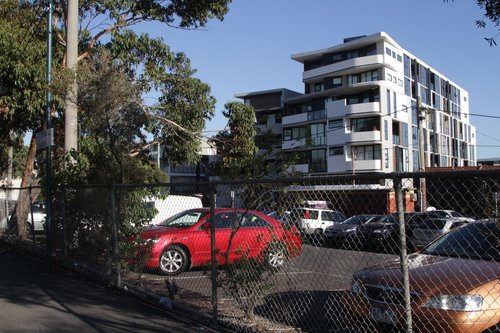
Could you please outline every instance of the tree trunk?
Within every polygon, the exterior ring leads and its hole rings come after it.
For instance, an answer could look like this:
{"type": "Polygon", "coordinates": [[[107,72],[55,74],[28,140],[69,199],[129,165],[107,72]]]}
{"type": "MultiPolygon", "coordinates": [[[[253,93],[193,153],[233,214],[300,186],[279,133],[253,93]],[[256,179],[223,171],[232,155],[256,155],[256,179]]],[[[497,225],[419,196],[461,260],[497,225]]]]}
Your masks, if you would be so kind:
{"type": "MultiPolygon", "coordinates": [[[[17,234],[19,238],[24,239],[28,238],[27,225],[28,215],[31,210],[31,204],[40,192],[40,190],[34,190],[30,193],[27,189],[24,189],[19,191],[19,196],[16,209],[17,223],[17,234]]],[[[36,154],[36,141],[35,136],[33,133],[30,143],[27,159],[23,173],[21,184],[21,188],[37,185],[39,180],[33,180],[32,176],[33,174],[34,163],[36,154]]]]}

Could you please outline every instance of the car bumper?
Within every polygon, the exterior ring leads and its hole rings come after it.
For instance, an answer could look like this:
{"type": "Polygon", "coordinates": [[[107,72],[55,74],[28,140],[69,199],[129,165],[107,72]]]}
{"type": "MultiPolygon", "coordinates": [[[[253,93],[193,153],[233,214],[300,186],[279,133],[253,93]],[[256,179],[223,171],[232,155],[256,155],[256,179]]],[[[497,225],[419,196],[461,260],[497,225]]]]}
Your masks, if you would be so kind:
{"type": "MultiPolygon", "coordinates": [[[[473,312],[441,310],[425,308],[420,304],[413,303],[412,306],[412,327],[415,332],[420,332],[425,333],[432,332],[455,333],[479,333],[499,323],[499,317],[498,310],[478,311],[473,312]]],[[[362,294],[355,294],[348,290],[344,295],[344,304],[348,313],[353,317],[349,319],[360,318],[393,326],[404,327],[406,322],[404,307],[399,305],[389,305],[367,300],[362,294]]]]}

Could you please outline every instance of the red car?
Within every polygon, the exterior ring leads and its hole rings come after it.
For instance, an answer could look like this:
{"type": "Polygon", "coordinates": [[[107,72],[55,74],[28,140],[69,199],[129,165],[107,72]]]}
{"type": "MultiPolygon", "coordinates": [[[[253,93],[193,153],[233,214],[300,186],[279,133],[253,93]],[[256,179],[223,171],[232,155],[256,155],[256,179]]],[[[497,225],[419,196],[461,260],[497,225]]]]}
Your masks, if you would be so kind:
{"type": "MultiPolygon", "coordinates": [[[[290,257],[299,255],[302,247],[302,241],[298,231],[295,227],[287,225],[260,212],[251,210],[228,208],[221,209],[217,208],[213,218],[215,226],[215,243],[217,260],[218,264],[231,263],[241,258],[256,259],[261,260],[271,268],[279,268],[290,257]]],[[[160,272],[167,275],[177,275],[189,268],[210,265],[211,259],[211,215],[209,207],[184,211],[171,217],[160,224],[145,228],[141,234],[141,238],[150,242],[151,246],[151,256],[146,263],[146,267],[153,268],[159,268],[160,272]]]]}

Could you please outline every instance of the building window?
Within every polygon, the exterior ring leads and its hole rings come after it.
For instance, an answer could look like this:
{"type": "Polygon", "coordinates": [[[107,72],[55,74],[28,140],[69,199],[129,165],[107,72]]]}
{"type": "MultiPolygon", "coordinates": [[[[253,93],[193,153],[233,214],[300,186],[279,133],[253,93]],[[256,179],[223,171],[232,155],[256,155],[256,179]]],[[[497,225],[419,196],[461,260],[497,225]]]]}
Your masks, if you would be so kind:
{"type": "Polygon", "coordinates": [[[384,140],[388,141],[389,139],[389,137],[388,132],[389,134],[388,122],[387,120],[384,120],[384,140]]]}
{"type": "Polygon", "coordinates": [[[325,145],[326,140],[325,133],[325,123],[319,123],[317,124],[312,124],[310,125],[310,129],[312,145],[315,146],[321,145],[325,145]]]}
{"type": "Polygon", "coordinates": [[[317,150],[313,150],[311,151],[311,155],[310,172],[315,173],[321,172],[325,172],[327,171],[326,150],[327,149],[319,149],[317,150]]]}
{"type": "Polygon", "coordinates": [[[386,79],[387,81],[391,81],[392,83],[392,75],[389,73],[386,74],[386,79]]]}
{"type": "Polygon", "coordinates": [[[354,156],[355,160],[380,160],[381,158],[381,146],[379,145],[368,145],[366,146],[355,146],[354,149],[354,156]]]}
{"type": "Polygon", "coordinates": [[[392,116],[397,117],[397,111],[398,113],[397,106],[397,93],[395,92],[393,92],[393,103],[394,115],[392,116]]]}
{"type": "Polygon", "coordinates": [[[385,148],[384,158],[385,164],[385,168],[388,169],[389,167],[389,149],[387,148],[385,148]]]}
{"type": "Polygon", "coordinates": [[[330,147],[329,150],[329,155],[332,156],[339,156],[344,154],[344,151],[342,146],[336,146],[334,147],[330,147]]]}
{"type": "Polygon", "coordinates": [[[352,132],[363,132],[370,131],[379,130],[380,126],[380,117],[368,117],[366,118],[353,118],[350,120],[351,124],[350,128],[352,132]]]}
{"type": "Polygon", "coordinates": [[[314,92],[318,92],[323,90],[323,84],[321,83],[315,83],[314,86],[314,92]]]}
{"type": "Polygon", "coordinates": [[[416,126],[412,126],[412,146],[415,148],[419,147],[418,146],[418,127],[416,126]]]}
{"type": "Polygon", "coordinates": [[[402,62],[402,56],[398,54],[397,57],[397,61],[402,62]]]}
{"type": "Polygon", "coordinates": [[[337,87],[342,86],[342,77],[335,77],[333,78],[332,79],[332,85],[333,87],[337,87]]]}
{"type": "Polygon", "coordinates": [[[326,119],[326,110],[322,109],[324,110],[309,111],[308,114],[308,121],[318,120],[322,119],[326,119]]]}
{"type": "Polygon", "coordinates": [[[306,127],[297,127],[293,128],[288,128],[283,130],[283,141],[298,140],[302,139],[306,137],[306,127]]]}
{"type": "Polygon", "coordinates": [[[340,130],[344,128],[343,121],[343,120],[341,117],[340,119],[336,119],[332,120],[329,121],[329,130],[340,130]]]}
{"type": "Polygon", "coordinates": [[[386,92],[387,102],[387,114],[390,115],[391,115],[391,93],[389,89],[388,88],[386,92]]]}
{"type": "Polygon", "coordinates": [[[409,137],[408,128],[408,124],[403,122],[402,125],[402,131],[403,129],[402,138],[402,145],[406,147],[408,147],[408,135],[409,137]]]}
{"type": "Polygon", "coordinates": [[[379,94],[378,93],[378,89],[372,89],[374,90],[366,91],[365,92],[355,95],[351,95],[345,96],[348,105],[353,104],[362,103],[375,102],[379,102],[380,98],[379,94]]]}
{"type": "Polygon", "coordinates": [[[406,78],[405,77],[404,83],[404,87],[405,93],[406,95],[411,97],[411,84],[410,79],[406,78]]]}
{"type": "Polygon", "coordinates": [[[370,71],[348,76],[348,84],[355,84],[361,82],[367,82],[374,81],[378,80],[378,72],[379,71],[375,70],[374,71],[370,71]]]}
{"type": "Polygon", "coordinates": [[[410,56],[404,55],[404,74],[406,77],[410,77],[411,72],[410,69],[411,62],[409,57],[410,56]]]}
{"type": "Polygon", "coordinates": [[[390,48],[386,47],[385,51],[387,55],[391,56],[391,52],[390,48]]]}

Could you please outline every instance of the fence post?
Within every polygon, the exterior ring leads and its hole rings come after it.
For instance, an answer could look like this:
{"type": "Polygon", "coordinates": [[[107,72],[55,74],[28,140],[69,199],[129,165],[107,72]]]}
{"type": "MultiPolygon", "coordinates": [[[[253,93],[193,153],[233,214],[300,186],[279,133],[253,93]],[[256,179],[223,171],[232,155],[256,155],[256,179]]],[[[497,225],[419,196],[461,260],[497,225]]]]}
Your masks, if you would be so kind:
{"type": "Polygon", "coordinates": [[[395,189],[399,229],[400,263],[403,281],[405,310],[405,331],[408,333],[412,333],[411,299],[410,292],[408,261],[406,241],[406,236],[404,210],[401,178],[399,176],[395,176],[393,180],[395,189]]]}
{"type": "Polygon", "coordinates": [[[31,185],[28,189],[29,193],[30,207],[30,215],[31,219],[32,227],[29,231],[31,231],[32,240],[34,245],[35,245],[35,224],[33,210],[33,203],[32,196],[31,185]]]}
{"type": "Polygon", "coordinates": [[[68,235],[67,226],[66,205],[67,202],[66,197],[66,187],[61,188],[62,192],[62,196],[61,205],[62,205],[61,210],[62,220],[61,218],[62,225],[63,251],[64,258],[67,259],[68,255],[68,235]]]}
{"type": "MultiPolygon", "coordinates": [[[[9,221],[10,203],[11,197],[12,195],[9,189],[5,187],[2,186],[2,188],[5,192],[5,215],[7,223],[9,221]]],[[[7,224],[6,229],[8,232],[8,226],[7,224]]]]}
{"type": "Polygon", "coordinates": [[[116,280],[116,284],[119,288],[122,285],[120,265],[119,251],[118,232],[118,222],[116,216],[116,207],[115,192],[115,188],[113,185],[111,188],[111,215],[112,223],[113,245],[113,263],[115,267],[116,280]]]}
{"type": "Polygon", "coordinates": [[[216,256],[215,221],[214,217],[215,213],[215,204],[216,188],[213,184],[210,187],[210,230],[211,252],[211,283],[212,289],[211,293],[212,311],[213,323],[217,328],[218,320],[218,301],[217,292],[218,288],[217,279],[217,260],[216,256]]]}

